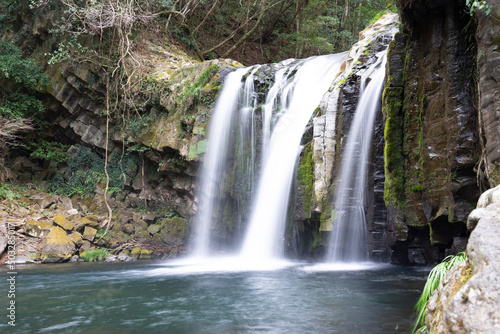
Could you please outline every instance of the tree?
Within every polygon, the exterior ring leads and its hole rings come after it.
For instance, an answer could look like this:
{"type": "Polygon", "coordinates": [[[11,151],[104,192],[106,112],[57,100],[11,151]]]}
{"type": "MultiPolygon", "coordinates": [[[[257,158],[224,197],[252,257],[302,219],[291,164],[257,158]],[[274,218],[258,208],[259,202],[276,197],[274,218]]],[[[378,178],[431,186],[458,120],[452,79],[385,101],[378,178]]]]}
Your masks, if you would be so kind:
{"type": "Polygon", "coordinates": [[[0,180],[4,182],[8,171],[5,166],[5,159],[11,146],[17,143],[20,138],[20,133],[26,132],[34,129],[32,119],[36,114],[44,111],[43,102],[36,97],[37,89],[43,89],[48,83],[48,78],[42,71],[41,67],[32,59],[22,57],[22,51],[17,47],[11,43],[0,40],[0,84],[2,88],[0,91],[0,180]]]}

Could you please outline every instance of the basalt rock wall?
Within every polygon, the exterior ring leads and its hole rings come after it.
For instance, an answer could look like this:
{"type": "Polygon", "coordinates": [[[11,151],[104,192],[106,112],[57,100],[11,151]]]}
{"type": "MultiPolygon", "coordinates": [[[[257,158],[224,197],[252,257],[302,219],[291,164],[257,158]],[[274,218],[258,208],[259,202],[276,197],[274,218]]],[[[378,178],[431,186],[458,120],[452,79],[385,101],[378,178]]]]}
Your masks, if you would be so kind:
{"type": "Polygon", "coordinates": [[[478,117],[476,102],[475,69],[474,22],[464,10],[464,4],[458,1],[402,1],[399,6],[403,28],[391,45],[387,81],[383,99],[386,122],[385,136],[386,144],[385,152],[386,174],[385,200],[389,210],[388,223],[394,232],[391,260],[396,263],[430,263],[440,260],[446,253],[463,250],[468,234],[465,223],[479,196],[475,169],[481,157],[478,117]]]}

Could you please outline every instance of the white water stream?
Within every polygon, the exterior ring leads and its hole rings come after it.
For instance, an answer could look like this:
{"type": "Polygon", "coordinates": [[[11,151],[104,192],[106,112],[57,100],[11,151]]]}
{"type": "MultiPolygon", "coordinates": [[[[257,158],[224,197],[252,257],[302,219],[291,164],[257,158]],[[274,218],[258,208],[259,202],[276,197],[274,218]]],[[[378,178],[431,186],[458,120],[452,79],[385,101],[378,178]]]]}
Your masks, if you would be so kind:
{"type": "Polygon", "coordinates": [[[257,95],[254,89],[254,75],[260,66],[238,70],[228,75],[216,104],[213,117],[211,121],[204,166],[201,176],[200,191],[200,202],[196,232],[195,255],[199,257],[207,257],[210,253],[214,211],[221,194],[221,188],[225,171],[224,163],[230,146],[231,122],[239,116],[239,144],[237,145],[241,153],[249,146],[251,157],[243,157],[242,165],[249,178],[245,183],[252,195],[251,212],[240,256],[248,261],[278,259],[283,257],[283,242],[289,198],[297,156],[300,152],[300,141],[308,121],[338,72],[347,54],[342,54],[313,57],[300,61],[287,60],[281,69],[276,70],[273,84],[270,88],[263,106],[261,128],[256,129],[254,114],[257,110],[257,95]],[[262,133],[260,152],[261,164],[257,163],[257,131],[262,133]],[[257,181],[253,180],[253,175],[261,175],[257,181]],[[253,170],[261,165],[258,171],[253,170]]]}
{"type": "Polygon", "coordinates": [[[283,76],[280,81],[275,82],[281,92],[281,97],[279,118],[272,132],[263,162],[262,172],[259,182],[249,223],[249,229],[246,235],[241,252],[241,257],[253,260],[263,260],[283,258],[283,248],[284,230],[286,223],[289,198],[297,156],[300,152],[300,142],[305,127],[310,119],[313,112],[317,106],[338,72],[341,64],[345,58],[345,54],[337,54],[306,59],[300,66],[292,81],[285,84],[281,81],[289,79],[283,76]]]}
{"type": "Polygon", "coordinates": [[[344,148],[343,152],[338,185],[336,190],[334,215],[333,220],[333,229],[330,239],[328,257],[329,262],[356,262],[368,260],[368,247],[365,211],[367,180],[367,175],[371,149],[374,124],[376,113],[379,108],[380,96],[384,85],[386,56],[384,52],[379,55],[379,61],[370,67],[361,77],[361,88],[360,97],[344,148]]]}
{"type": "Polygon", "coordinates": [[[228,74],[222,92],[217,100],[211,122],[213,131],[209,131],[207,152],[206,152],[200,180],[199,205],[198,213],[196,217],[196,233],[197,237],[194,248],[194,255],[200,257],[204,257],[208,256],[210,246],[209,241],[210,227],[212,223],[213,210],[216,202],[220,196],[220,188],[225,159],[227,148],[227,139],[231,130],[230,126],[233,114],[238,109],[239,97],[239,93],[241,89],[241,81],[243,76],[250,70],[247,68],[242,68],[228,74]]]}

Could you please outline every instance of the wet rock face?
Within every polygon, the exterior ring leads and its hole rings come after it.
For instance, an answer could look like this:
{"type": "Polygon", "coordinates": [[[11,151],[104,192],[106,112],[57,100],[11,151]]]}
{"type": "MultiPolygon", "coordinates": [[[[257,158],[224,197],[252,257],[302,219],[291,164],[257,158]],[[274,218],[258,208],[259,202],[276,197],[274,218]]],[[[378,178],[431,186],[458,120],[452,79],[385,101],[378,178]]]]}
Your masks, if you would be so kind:
{"type": "MultiPolygon", "coordinates": [[[[359,101],[361,88],[361,76],[368,67],[377,61],[378,53],[386,49],[394,33],[390,27],[397,27],[397,20],[391,21],[387,16],[386,21],[382,20],[360,33],[360,41],[350,51],[342,70],[321,102],[319,111],[311,121],[313,131],[311,140],[304,140],[308,134],[304,135],[303,143],[304,147],[300,159],[298,170],[298,185],[295,189],[294,222],[293,234],[297,241],[295,249],[301,257],[323,258],[328,241],[329,234],[332,229],[332,215],[334,196],[337,184],[343,148],[359,101]],[[307,192],[307,181],[302,175],[302,169],[308,165],[311,158],[312,167],[310,169],[312,184],[307,192]]],[[[369,250],[371,258],[382,261],[388,261],[390,254],[390,236],[387,231],[386,207],[383,200],[384,178],[384,120],[382,113],[378,111],[375,123],[368,176],[367,181],[367,196],[365,209],[367,220],[369,250]]]]}
{"type": "Polygon", "coordinates": [[[492,12],[487,16],[480,10],[477,15],[478,21],[476,34],[477,38],[477,63],[479,71],[479,82],[478,87],[479,103],[478,108],[480,112],[480,125],[483,136],[482,141],[484,157],[484,166],[486,177],[491,185],[496,185],[500,183],[500,122],[497,114],[500,109],[500,102],[498,86],[500,82],[500,52],[498,43],[500,36],[500,25],[498,24],[500,16],[500,10],[498,2],[491,2],[492,12]]]}
{"type": "Polygon", "coordinates": [[[391,47],[392,53],[389,63],[389,73],[384,98],[386,121],[386,204],[394,209],[394,214],[390,216],[389,224],[393,232],[393,262],[432,263],[444,257],[447,248],[453,247],[454,238],[467,237],[465,226],[467,217],[479,195],[474,168],[480,156],[477,110],[474,106],[475,93],[474,82],[474,55],[470,46],[466,41],[473,33],[471,28],[465,28],[470,22],[461,5],[455,1],[442,1],[429,3],[416,1],[412,6],[401,8],[405,36],[399,36],[391,47]],[[428,232],[430,242],[415,242],[428,232]],[[396,73],[403,72],[403,78],[396,73]],[[415,253],[422,254],[415,259],[415,253]]]}

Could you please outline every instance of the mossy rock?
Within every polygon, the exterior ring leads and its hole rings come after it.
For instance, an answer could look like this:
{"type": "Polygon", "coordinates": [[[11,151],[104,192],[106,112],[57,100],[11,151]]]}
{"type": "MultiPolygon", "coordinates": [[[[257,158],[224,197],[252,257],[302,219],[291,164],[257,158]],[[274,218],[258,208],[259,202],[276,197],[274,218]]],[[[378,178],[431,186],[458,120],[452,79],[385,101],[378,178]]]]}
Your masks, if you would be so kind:
{"type": "Polygon", "coordinates": [[[146,231],[148,227],[148,225],[144,220],[140,220],[139,222],[134,223],[134,231],[136,234],[143,231],[146,231]]]}
{"type": "Polygon", "coordinates": [[[30,218],[25,225],[25,233],[30,236],[38,238],[42,238],[49,234],[50,230],[54,227],[53,223],[46,221],[36,221],[31,219],[30,218]]]}
{"type": "Polygon", "coordinates": [[[142,259],[151,259],[155,256],[154,255],[152,250],[145,249],[141,249],[140,255],[139,258],[142,259]]]}
{"type": "Polygon", "coordinates": [[[134,239],[138,241],[147,241],[151,240],[151,236],[149,232],[145,230],[141,230],[143,231],[139,231],[134,234],[134,239]]]}
{"type": "Polygon", "coordinates": [[[83,238],[88,240],[92,242],[94,239],[97,233],[97,230],[91,227],[87,226],[85,226],[83,234],[83,238]]]}
{"type": "Polygon", "coordinates": [[[76,250],[75,245],[70,238],[62,228],[57,226],[52,228],[52,229],[43,242],[42,253],[41,257],[43,262],[61,262],[67,260],[74,254],[76,250]]]}
{"type": "Polygon", "coordinates": [[[134,225],[129,223],[128,224],[124,224],[122,228],[122,231],[127,234],[130,235],[134,233],[135,231],[134,225]]]}
{"type": "Polygon", "coordinates": [[[83,238],[81,234],[77,232],[74,232],[70,235],[69,236],[70,238],[77,248],[83,245],[83,238]]]}
{"type": "Polygon", "coordinates": [[[161,225],[155,224],[151,225],[147,228],[147,230],[151,235],[154,235],[160,231],[161,227],[161,225]]]}
{"type": "Polygon", "coordinates": [[[69,231],[73,230],[74,226],[74,225],[65,218],[62,214],[59,214],[55,216],[53,220],[55,224],[59,226],[68,231],[69,231]]]}
{"type": "Polygon", "coordinates": [[[186,237],[188,233],[188,225],[186,219],[179,217],[173,217],[175,218],[165,219],[161,220],[162,227],[159,233],[154,235],[153,241],[162,243],[165,245],[172,247],[179,247],[183,245],[186,237]]]}
{"type": "Polygon", "coordinates": [[[82,218],[79,221],[75,222],[76,231],[77,230],[82,232],[86,225],[87,226],[94,228],[98,228],[99,226],[99,222],[97,221],[97,217],[95,220],[92,218],[97,216],[87,216],[82,218]]]}
{"type": "Polygon", "coordinates": [[[137,247],[136,247],[132,249],[130,253],[130,255],[140,255],[141,253],[141,248],[137,247]]]}

